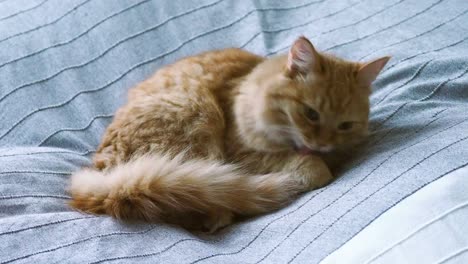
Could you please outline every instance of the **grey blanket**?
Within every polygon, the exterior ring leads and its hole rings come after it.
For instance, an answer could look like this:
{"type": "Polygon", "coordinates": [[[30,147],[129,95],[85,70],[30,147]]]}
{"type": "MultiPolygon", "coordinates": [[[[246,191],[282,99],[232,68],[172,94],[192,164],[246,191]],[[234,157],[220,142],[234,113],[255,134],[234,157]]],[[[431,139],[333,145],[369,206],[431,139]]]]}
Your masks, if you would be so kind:
{"type": "Polygon", "coordinates": [[[0,263],[287,263],[317,263],[352,237],[382,213],[423,186],[455,169],[468,164],[468,0],[299,0],[295,1],[175,0],[0,0],[0,263]],[[110,218],[80,214],[67,207],[67,183],[71,172],[90,163],[90,158],[115,110],[125,102],[127,90],[160,67],[184,56],[211,49],[236,46],[264,55],[282,53],[300,33],[312,39],[317,48],[354,60],[367,60],[389,54],[393,57],[375,84],[372,100],[372,132],[366,147],[351,150],[338,180],[327,187],[307,194],[283,210],[238,224],[214,236],[197,236],[178,228],[165,225],[127,225],[110,218]]]}

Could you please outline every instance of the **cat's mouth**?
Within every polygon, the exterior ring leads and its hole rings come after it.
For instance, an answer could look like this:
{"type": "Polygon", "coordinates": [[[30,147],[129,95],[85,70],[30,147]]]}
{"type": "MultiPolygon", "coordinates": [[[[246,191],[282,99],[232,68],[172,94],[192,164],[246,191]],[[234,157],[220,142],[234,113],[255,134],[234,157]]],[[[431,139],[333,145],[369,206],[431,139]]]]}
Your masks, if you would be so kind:
{"type": "Polygon", "coordinates": [[[294,137],[291,141],[291,145],[296,152],[301,155],[316,155],[328,153],[333,151],[334,150],[334,146],[330,144],[322,145],[317,145],[309,146],[311,145],[304,143],[306,142],[300,138],[302,137],[294,137]]]}
{"type": "Polygon", "coordinates": [[[304,146],[300,146],[300,147],[295,146],[294,149],[298,154],[303,155],[307,155],[320,154],[320,152],[309,148],[304,146]]]}
{"type": "Polygon", "coordinates": [[[301,155],[317,155],[331,152],[333,149],[333,147],[331,146],[327,146],[315,148],[311,148],[304,145],[300,145],[294,144],[293,147],[296,152],[301,155]]]}
{"type": "Polygon", "coordinates": [[[323,153],[323,151],[318,150],[310,148],[304,145],[300,145],[294,144],[293,147],[296,152],[301,155],[317,155],[323,153]]]}

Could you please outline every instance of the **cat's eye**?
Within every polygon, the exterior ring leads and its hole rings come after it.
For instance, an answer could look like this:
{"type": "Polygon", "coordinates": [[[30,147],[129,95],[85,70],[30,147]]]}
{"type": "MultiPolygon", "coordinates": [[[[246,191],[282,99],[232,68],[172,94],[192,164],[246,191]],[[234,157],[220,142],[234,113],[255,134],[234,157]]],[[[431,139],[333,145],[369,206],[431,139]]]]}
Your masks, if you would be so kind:
{"type": "Polygon", "coordinates": [[[308,119],[312,121],[318,121],[320,117],[319,113],[315,110],[313,108],[307,107],[305,111],[305,114],[308,119]]]}
{"type": "Polygon", "coordinates": [[[350,130],[353,126],[353,122],[343,122],[338,125],[338,129],[344,131],[350,130]]]}

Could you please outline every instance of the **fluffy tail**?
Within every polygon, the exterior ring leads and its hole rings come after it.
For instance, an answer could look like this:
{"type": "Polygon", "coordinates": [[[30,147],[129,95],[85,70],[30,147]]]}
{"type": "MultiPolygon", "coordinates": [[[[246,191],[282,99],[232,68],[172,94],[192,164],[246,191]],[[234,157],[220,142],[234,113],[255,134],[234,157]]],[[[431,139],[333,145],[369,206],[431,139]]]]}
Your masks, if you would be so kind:
{"type": "Polygon", "coordinates": [[[233,166],[220,164],[212,161],[183,161],[180,156],[172,159],[165,156],[154,155],[141,157],[105,172],[87,169],[78,172],[72,175],[70,191],[72,195],[71,206],[85,212],[100,214],[108,214],[124,220],[169,221],[185,216],[196,215],[210,215],[218,211],[228,211],[235,214],[246,215],[252,215],[275,210],[287,203],[298,193],[299,184],[286,174],[276,174],[249,176],[239,174],[233,166]]]}

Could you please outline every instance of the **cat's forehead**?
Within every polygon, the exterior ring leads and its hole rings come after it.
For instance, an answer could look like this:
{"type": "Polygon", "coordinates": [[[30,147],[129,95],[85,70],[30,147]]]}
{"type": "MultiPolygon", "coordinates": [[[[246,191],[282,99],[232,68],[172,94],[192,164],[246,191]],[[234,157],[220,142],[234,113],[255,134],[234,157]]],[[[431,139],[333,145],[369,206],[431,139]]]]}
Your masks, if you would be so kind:
{"type": "Polygon", "coordinates": [[[327,112],[342,113],[346,112],[347,113],[363,111],[368,107],[368,95],[362,87],[360,87],[356,79],[351,76],[344,77],[343,75],[334,77],[331,75],[323,75],[307,81],[303,81],[301,85],[301,96],[305,104],[313,106],[318,110],[327,112]]]}

